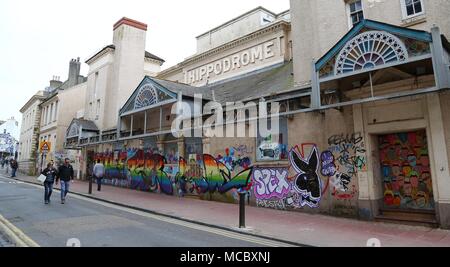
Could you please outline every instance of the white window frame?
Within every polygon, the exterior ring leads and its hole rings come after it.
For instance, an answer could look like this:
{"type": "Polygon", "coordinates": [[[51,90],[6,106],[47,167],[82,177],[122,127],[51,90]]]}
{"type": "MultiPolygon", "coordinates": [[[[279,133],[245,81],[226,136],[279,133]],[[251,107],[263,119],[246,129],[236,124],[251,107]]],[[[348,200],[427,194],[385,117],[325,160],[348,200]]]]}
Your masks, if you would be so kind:
{"type": "Polygon", "coordinates": [[[421,5],[422,9],[422,11],[421,12],[410,15],[407,14],[406,4],[406,0],[400,0],[401,5],[402,15],[403,20],[404,20],[416,17],[425,14],[425,9],[424,0],[420,0],[421,5]]]}
{"type": "Polygon", "coordinates": [[[362,0],[350,0],[352,1],[347,1],[345,2],[346,6],[347,15],[348,21],[348,25],[349,29],[353,28],[354,25],[352,19],[352,14],[350,9],[350,5],[356,2],[360,1],[361,3],[361,10],[363,13],[364,18],[365,18],[365,14],[364,9],[365,11],[364,5],[364,1],[362,0]]]}

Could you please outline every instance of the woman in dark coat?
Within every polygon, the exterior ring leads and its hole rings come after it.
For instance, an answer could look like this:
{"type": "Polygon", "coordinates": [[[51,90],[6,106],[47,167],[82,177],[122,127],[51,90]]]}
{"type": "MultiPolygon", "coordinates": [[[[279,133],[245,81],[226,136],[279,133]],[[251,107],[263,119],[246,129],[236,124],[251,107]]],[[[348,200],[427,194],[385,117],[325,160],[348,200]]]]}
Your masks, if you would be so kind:
{"type": "Polygon", "coordinates": [[[50,198],[53,190],[53,186],[55,183],[56,182],[57,170],[58,169],[54,168],[53,163],[48,163],[47,168],[42,171],[42,174],[47,177],[44,183],[45,193],[44,197],[45,201],[45,204],[49,204],[50,202],[50,198]]]}

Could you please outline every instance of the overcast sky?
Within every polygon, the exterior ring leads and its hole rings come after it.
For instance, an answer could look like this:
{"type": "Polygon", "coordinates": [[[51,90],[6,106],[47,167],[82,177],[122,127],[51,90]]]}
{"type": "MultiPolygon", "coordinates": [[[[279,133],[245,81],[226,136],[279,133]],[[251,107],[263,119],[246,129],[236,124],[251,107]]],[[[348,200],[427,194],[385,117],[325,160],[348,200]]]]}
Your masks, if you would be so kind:
{"type": "MultiPolygon", "coordinates": [[[[0,82],[1,94],[0,121],[13,116],[21,122],[20,109],[34,93],[45,88],[53,75],[60,76],[62,81],[67,80],[69,61],[73,58],[80,57],[83,62],[104,46],[112,43],[112,25],[124,16],[141,21],[148,24],[146,50],[166,60],[163,69],[182,61],[187,57],[195,53],[196,47],[195,37],[258,6],[262,6],[274,12],[279,13],[289,9],[289,0],[172,0],[71,0],[0,0],[0,82]]],[[[87,65],[83,63],[81,71],[82,75],[86,75],[88,70],[87,65]]]]}

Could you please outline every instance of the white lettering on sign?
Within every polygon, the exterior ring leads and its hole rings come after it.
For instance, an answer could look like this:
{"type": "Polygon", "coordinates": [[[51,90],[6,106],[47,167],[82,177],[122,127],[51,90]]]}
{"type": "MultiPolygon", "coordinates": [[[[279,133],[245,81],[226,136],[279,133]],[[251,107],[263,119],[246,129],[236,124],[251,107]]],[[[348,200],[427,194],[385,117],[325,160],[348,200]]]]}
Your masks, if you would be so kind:
{"type": "Polygon", "coordinates": [[[217,76],[227,73],[227,72],[249,66],[250,64],[254,64],[259,61],[260,62],[271,58],[275,56],[275,52],[273,51],[274,41],[268,42],[238,53],[227,57],[217,61],[197,68],[189,71],[185,74],[185,83],[190,84],[196,83],[202,81],[209,79],[213,74],[217,76]]]}

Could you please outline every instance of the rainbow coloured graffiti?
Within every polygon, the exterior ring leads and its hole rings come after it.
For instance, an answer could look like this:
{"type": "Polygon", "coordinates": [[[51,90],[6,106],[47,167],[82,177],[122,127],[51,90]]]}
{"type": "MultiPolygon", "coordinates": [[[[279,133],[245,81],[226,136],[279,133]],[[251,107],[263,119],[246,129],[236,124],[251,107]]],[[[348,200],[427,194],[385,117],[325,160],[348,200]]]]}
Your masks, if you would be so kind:
{"type": "Polygon", "coordinates": [[[236,174],[223,163],[219,161],[214,157],[206,154],[198,161],[189,162],[182,158],[179,159],[178,164],[168,164],[164,156],[149,151],[128,149],[127,151],[121,151],[101,153],[95,155],[94,159],[104,162],[105,168],[105,183],[117,186],[127,187],[144,191],[163,193],[169,195],[173,195],[177,194],[181,196],[188,194],[200,195],[208,193],[216,193],[224,194],[232,190],[248,191],[251,187],[251,178],[253,167],[249,166],[245,169],[236,174]]]}

